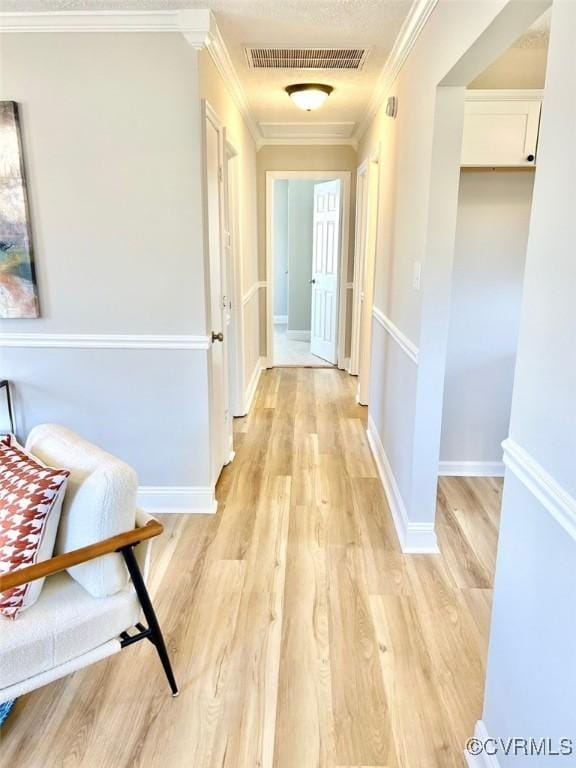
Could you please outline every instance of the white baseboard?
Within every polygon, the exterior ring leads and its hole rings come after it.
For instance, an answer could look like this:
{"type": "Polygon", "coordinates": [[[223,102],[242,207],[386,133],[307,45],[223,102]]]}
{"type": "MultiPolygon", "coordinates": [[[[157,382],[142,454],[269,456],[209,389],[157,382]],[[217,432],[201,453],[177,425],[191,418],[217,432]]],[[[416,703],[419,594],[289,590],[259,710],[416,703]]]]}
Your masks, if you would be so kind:
{"type": "Polygon", "coordinates": [[[253,372],[249,383],[246,389],[244,401],[244,415],[248,414],[252,405],[262,371],[266,366],[266,359],[261,356],[258,360],[253,372]]]}
{"type": "Polygon", "coordinates": [[[286,325],[288,321],[288,316],[286,315],[274,315],[273,320],[274,324],[281,324],[286,325]]]}
{"type": "Polygon", "coordinates": [[[344,370],[349,373],[350,365],[350,359],[351,358],[347,357],[342,360],[342,363],[338,365],[338,369],[344,370]]]}
{"type": "Polygon", "coordinates": [[[403,553],[416,553],[437,554],[439,551],[433,522],[416,522],[410,521],[398,486],[375,425],[369,414],[368,419],[367,437],[388,502],[403,553]]]}
{"type": "Polygon", "coordinates": [[[287,330],[286,335],[288,339],[303,341],[310,341],[311,334],[310,330],[287,330]]]}
{"type": "Polygon", "coordinates": [[[214,492],[214,488],[209,486],[204,487],[182,486],[142,486],[138,488],[137,503],[140,508],[149,513],[214,514],[217,509],[217,503],[214,492]]]}
{"type": "Polygon", "coordinates": [[[464,461],[460,462],[448,461],[440,461],[439,466],[439,475],[444,476],[490,477],[503,477],[505,470],[504,462],[478,462],[464,461]]]}
{"type": "MultiPolygon", "coordinates": [[[[484,752],[478,755],[474,755],[467,751],[464,754],[468,768],[500,768],[500,764],[497,758],[484,752]]],[[[476,724],[474,734],[474,738],[484,744],[490,738],[486,727],[483,721],[478,721],[476,724]]]]}

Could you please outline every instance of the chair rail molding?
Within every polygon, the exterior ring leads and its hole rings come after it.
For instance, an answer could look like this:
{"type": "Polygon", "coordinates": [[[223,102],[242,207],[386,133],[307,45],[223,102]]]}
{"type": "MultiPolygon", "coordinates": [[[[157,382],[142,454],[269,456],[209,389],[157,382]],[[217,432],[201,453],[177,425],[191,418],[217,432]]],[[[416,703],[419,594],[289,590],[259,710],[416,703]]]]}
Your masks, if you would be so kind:
{"type": "Polygon", "coordinates": [[[416,0],[412,4],[384,66],[373,92],[373,95],[365,112],[359,123],[354,137],[358,143],[368,128],[370,122],[382,104],[414,46],[421,32],[439,1],[440,0],[416,0]]]}
{"type": "Polygon", "coordinates": [[[410,521],[402,496],[375,424],[369,413],[368,418],[367,437],[385,493],[399,540],[401,548],[404,553],[424,554],[435,554],[439,552],[435,531],[434,522],[420,522],[410,521]]]}
{"type": "Polygon", "coordinates": [[[414,363],[418,365],[419,352],[418,348],[379,308],[373,306],[372,313],[373,317],[387,332],[391,337],[414,363]]]}
{"type": "Polygon", "coordinates": [[[256,281],[245,293],[242,298],[242,304],[243,306],[247,305],[252,298],[257,294],[260,289],[267,289],[267,281],[256,281]]]}
{"type": "Polygon", "coordinates": [[[512,438],[508,438],[502,444],[504,451],[504,462],[506,466],[514,475],[532,494],[572,538],[576,541],[576,499],[565,489],[524,449],[512,438]]]}
{"type": "Polygon", "coordinates": [[[140,335],[118,334],[69,334],[31,333],[23,332],[8,334],[4,333],[0,334],[0,348],[81,348],[104,349],[159,349],[172,350],[176,349],[199,350],[208,350],[210,346],[210,340],[208,336],[193,335],[140,335]]]}

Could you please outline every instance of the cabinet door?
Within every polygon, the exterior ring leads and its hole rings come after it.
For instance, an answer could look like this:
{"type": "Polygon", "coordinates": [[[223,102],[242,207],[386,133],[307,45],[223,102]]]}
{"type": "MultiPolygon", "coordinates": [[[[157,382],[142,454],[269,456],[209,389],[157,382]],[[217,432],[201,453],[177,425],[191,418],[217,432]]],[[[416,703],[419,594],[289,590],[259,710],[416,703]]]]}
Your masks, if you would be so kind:
{"type": "Polygon", "coordinates": [[[541,101],[470,101],[465,104],[463,143],[461,165],[466,166],[533,166],[536,153],[541,105],[541,101]],[[528,160],[529,155],[534,157],[528,160]]]}

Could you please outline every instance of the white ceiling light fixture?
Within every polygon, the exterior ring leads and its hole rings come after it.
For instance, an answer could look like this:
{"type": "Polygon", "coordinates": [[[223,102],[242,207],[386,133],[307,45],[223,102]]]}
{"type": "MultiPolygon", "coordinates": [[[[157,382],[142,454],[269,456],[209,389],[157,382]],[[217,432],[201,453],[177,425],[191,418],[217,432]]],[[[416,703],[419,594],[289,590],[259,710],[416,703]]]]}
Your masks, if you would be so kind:
{"type": "Polygon", "coordinates": [[[296,105],[301,109],[307,111],[311,111],[317,109],[322,106],[334,89],[329,85],[313,83],[302,83],[288,86],[285,90],[296,105]]]}

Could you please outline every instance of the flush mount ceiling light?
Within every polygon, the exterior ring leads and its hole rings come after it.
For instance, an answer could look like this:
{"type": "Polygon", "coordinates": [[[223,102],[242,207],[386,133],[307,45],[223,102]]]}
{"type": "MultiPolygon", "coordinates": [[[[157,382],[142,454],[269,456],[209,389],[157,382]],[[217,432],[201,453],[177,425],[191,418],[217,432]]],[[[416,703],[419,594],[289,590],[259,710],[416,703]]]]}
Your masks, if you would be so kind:
{"type": "Polygon", "coordinates": [[[324,103],[333,90],[332,86],[314,83],[304,83],[287,86],[285,90],[297,106],[303,110],[310,111],[317,109],[324,103]]]}

